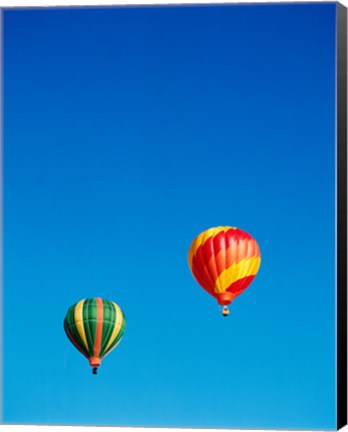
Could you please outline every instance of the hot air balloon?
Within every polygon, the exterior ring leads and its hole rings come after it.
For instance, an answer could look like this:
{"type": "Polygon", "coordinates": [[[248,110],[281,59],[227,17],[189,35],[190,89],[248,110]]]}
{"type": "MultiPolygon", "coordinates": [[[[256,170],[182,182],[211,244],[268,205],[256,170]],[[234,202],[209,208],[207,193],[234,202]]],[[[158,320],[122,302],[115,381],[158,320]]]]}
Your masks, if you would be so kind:
{"type": "Polygon", "coordinates": [[[69,308],[64,321],[64,328],[68,337],[75,347],[88,359],[92,369],[93,374],[97,374],[97,368],[101,365],[101,360],[117,346],[123,336],[126,326],[126,320],[124,315],[119,306],[115,303],[111,301],[98,298],[83,299],[69,308]]]}
{"type": "Polygon", "coordinates": [[[223,306],[222,312],[225,317],[229,314],[228,305],[250,285],[258,271],[261,259],[259,246],[253,237],[246,232],[238,228],[226,226],[219,226],[207,230],[199,234],[193,241],[190,247],[188,255],[189,266],[194,277],[199,284],[223,306]]]}

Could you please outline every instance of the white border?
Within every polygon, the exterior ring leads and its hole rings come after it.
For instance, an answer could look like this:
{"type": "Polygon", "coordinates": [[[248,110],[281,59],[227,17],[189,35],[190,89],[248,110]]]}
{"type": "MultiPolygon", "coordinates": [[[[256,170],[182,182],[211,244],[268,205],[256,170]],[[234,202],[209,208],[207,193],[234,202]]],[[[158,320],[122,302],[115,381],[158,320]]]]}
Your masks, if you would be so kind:
{"type": "MultiPolygon", "coordinates": [[[[202,429],[156,428],[148,428],[116,427],[106,427],[102,426],[98,427],[94,426],[67,426],[25,425],[0,425],[0,431],[7,432],[43,432],[47,431],[52,432],[280,432],[293,432],[293,430],[289,431],[285,430],[264,430],[259,429],[255,430],[249,429],[202,429]]],[[[343,427],[339,432],[347,432],[348,426],[343,427]]],[[[308,432],[308,430],[297,430],[294,432],[308,432]]],[[[317,430],[314,432],[329,432],[324,430],[317,430]]]]}
{"type": "MultiPolygon", "coordinates": [[[[157,6],[161,5],[182,4],[229,4],[258,3],[308,3],[335,2],[332,0],[254,0],[206,0],[140,0],[84,0],[27,0],[0,0],[0,7],[43,7],[47,6],[51,7],[60,6],[76,6],[80,7],[87,6],[111,6],[134,5],[153,5],[157,6]]],[[[339,2],[348,7],[348,0],[342,0],[339,2]]]]}

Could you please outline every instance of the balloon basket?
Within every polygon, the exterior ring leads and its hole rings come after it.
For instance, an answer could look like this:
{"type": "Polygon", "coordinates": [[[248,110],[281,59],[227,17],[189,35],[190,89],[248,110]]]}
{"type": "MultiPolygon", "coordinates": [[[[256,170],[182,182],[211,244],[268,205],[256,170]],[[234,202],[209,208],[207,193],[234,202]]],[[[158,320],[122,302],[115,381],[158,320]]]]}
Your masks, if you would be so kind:
{"type": "Polygon", "coordinates": [[[222,309],[222,315],[225,317],[227,317],[229,314],[230,313],[228,307],[226,306],[225,305],[222,309]]]}

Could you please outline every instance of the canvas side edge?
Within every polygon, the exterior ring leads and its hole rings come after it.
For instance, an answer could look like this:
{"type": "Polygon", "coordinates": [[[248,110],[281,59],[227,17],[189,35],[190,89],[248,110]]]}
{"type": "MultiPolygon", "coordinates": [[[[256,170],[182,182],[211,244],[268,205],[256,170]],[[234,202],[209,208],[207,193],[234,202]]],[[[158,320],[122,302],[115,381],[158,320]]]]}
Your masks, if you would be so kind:
{"type": "Polygon", "coordinates": [[[4,170],[3,169],[3,8],[0,8],[0,425],[3,421],[3,407],[4,403],[3,386],[4,379],[3,364],[4,352],[3,347],[4,317],[3,294],[3,283],[4,279],[3,266],[3,174],[4,170]]]}
{"type": "Polygon", "coordinates": [[[337,298],[337,397],[337,429],[344,427],[347,423],[347,8],[341,4],[337,3],[337,103],[337,210],[337,298]]]}

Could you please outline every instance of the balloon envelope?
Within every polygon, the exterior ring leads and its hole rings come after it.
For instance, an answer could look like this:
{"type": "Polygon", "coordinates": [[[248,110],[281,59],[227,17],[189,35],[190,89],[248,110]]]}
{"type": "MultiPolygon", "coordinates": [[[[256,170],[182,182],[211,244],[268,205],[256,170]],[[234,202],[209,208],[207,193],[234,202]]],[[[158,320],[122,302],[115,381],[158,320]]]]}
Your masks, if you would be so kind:
{"type": "Polygon", "coordinates": [[[90,298],[81,300],[69,308],[64,321],[64,329],[69,339],[78,350],[89,360],[90,364],[93,368],[93,373],[96,373],[97,368],[101,363],[101,359],[113,350],[118,344],[122,337],[126,327],[126,320],[122,311],[118,305],[111,301],[98,298],[90,298]]]}
{"type": "Polygon", "coordinates": [[[222,305],[228,305],[249,286],[257,273],[260,266],[261,259],[259,246],[254,238],[244,231],[238,228],[226,226],[219,226],[207,230],[199,234],[193,241],[190,247],[188,255],[189,266],[194,277],[199,284],[222,305]]]}

